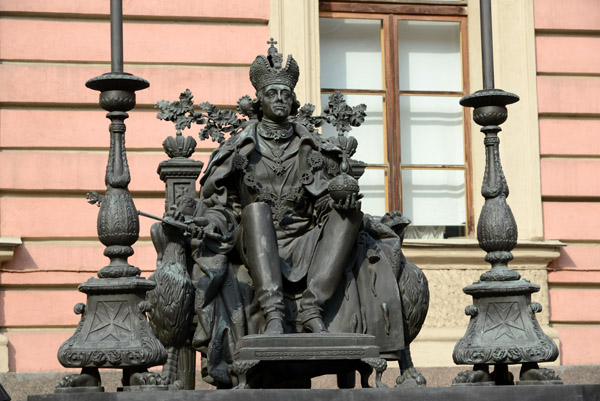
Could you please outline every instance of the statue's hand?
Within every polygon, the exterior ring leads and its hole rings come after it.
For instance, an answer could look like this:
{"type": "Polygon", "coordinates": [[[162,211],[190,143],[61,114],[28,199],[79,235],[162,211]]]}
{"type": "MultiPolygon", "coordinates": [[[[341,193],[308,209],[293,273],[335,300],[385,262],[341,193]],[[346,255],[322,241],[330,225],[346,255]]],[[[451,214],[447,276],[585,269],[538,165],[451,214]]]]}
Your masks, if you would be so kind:
{"type": "Polygon", "coordinates": [[[218,242],[227,242],[231,240],[231,233],[228,232],[224,233],[220,233],[215,224],[207,219],[207,224],[203,227],[202,231],[203,233],[203,237],[206,238],[211,239],[218,242]]]}
{"type": "Polygon", "coordinates": [[[341,212],[348,211],[360,211],[361,207],[360,199],[364,196],[361,194],[354,193],[350,195],[348,195],[345,199],[341,199],[337,202],[334,201],[332,205],[333,208],[341,212]]]}
{"type": "Polygon", "coordinates": [[[185,219],[184,215],[178,209],[175,205],[173,205],[165,212],[164,219],[176,222],[183,222],[185,219]]]}
{"type": "Polygon", "coordinates": [[[171,206],[164,215],[163,220],[163,228],[168,235],[183,235],[185,236],[190,235],[193,237],[198,237],[198,232],[202,229],[198,226],[208,225],[207,221],[204,225],[202,220],[208,220],[204,218],[188,218],[175,206],[171,206]]]}

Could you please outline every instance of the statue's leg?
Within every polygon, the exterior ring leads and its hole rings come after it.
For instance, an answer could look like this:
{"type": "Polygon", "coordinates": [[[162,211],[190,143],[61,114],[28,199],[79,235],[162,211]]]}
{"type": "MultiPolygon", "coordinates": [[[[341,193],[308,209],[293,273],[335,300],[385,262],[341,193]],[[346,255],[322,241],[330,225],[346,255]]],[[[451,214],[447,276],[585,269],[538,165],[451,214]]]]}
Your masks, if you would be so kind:
{"type": "Polygon", "coordinates": [[[265,332],[271,334],[283,334],[284,307],[282,289],[282,277],[277,239],[270,206],[262,202],[257,202],[248,205],[242,210],[243,241],[243,259],[249,270],[253,280],[257,298],[267,322],[265,332]]]}
{"type": "Polygon", "coordinates": [[[349,257],[352,253],[362,221],[363,214],[359,211],[349,212],[342,215],[333,209],[323,229],[321,238],[316,247],[315,254],[312,259],[312,263],[307,274],[307,288],[304,292],[300,304],[300,318],[306,330],[312,332],[327,332],[326,328],[322,318],[322,313],[326,302],[332,297],[340,282],[349,257]]]}

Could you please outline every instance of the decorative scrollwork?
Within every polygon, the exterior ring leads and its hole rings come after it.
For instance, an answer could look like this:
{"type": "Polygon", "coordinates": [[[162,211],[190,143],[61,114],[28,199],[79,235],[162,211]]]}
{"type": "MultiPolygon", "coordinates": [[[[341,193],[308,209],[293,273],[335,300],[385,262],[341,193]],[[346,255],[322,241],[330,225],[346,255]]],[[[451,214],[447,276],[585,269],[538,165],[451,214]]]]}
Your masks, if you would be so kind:
{"type": "Polygon", "coordinates": [[[465,307],[465,314],[469,316],[473,316],[474,317],[478,315],[479,311],[479,310],[476,306],[472,305],[467,305],[469,306],[465,307]]]}
{"type": "Polygon", "coordinates": [[[100,207],[104,199],[104,196],[99,194],[97,191],[92,190],[86,194],[86,199],[88,199],[88,203],[92,205],[96,204],[96,206],[100,207]]]}
{"type": "Polygon", "coordinates": [[[76,315],[80,315],[84,313],[86,309],[86,305],[83,303],[77,303],[74,307],[74,312],[76,315]]]}
{"type": "Polygon", "coordinates": [[[480,347],[476,348],[467,346],[462,340],[457,345],[454,352],[453,357],[456,363],[465,364],[485,364],[508,363],[543,362],[554,360],[555,347],[545,341],[541,341],[537,346],[531,347],[509,347],[505,348],[497,347],[480,347]]]}

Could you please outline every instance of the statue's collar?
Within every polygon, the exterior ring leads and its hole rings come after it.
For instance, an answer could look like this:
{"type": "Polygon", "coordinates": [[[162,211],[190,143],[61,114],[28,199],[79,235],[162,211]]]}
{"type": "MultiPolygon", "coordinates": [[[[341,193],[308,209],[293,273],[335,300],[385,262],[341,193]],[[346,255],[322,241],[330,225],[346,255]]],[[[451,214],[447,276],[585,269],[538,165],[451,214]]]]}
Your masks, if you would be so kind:
{"type": "Polygon", "coordinates": [[[290,138],[293,134],[293,127],[291,123],[287,122],[280,124],[273,122],[267,119],[263,119],[257,126],[257,133],[262,137],[266,139],[273,139],[277,140],[286,139],[290,138]]]}

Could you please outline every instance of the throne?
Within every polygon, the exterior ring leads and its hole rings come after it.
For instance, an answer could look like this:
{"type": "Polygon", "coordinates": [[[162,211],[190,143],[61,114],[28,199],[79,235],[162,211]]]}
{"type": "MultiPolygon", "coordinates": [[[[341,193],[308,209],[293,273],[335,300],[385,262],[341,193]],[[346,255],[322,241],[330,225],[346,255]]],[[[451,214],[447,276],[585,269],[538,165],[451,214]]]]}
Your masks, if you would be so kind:
{"type": "MultiPolygon", "coordinates": [[[[206,220],[203,200],[197,196],[196,182],[203,167],[203,162],[191,159],[197,142],[191,137],[183,136],[182,130],[194,124],[201,124],[200,140],[211,138],[219,143],[201,181],[206,186],[207,176],[214,173],[214,164],[230,157],[229,169],[243,169],[248,162],[238,152],[239,139],[256,127],[261,117],[256,110],[256,101],[246,95],[238,101],[237,114],[232,110],[221,110],[206,101],[195,108],[191,92],[187,89],[176,102],[160,101],[158,119],[174,122],[177,134],[164,140],[163,146],[170,159],[159,163],[158,174],[166,186],[165,216],[152,226],[151,235],[157,254],[157,269],[150,277],[157,287],[146,295],[153,308],[148,315],[153,332],[165,347],[169,356],[162,374],[177,388],[194,389],[196,352],[202,356],[202,379],[219,388],[243,388],[310,387],[310,377],[332,373],[337,375],[339,388],[354,387],[355,370],[360,373],[363,387],[368,386],[368,377],[375,368],[377,385],[382,387],[381,376],[388,361],[398,361],[402,374],[395,380],[399,386],[425,386],[425,378],[413,367],[409,346],[420,330],[427,312],[429,299],[427,281],[420,269],[406,260],[401,250],[402,232],[410,222],[399,212],[391,212],[381,217],[363,215],[358,235],[351,240],[349,260],[339,281],[333,284],[335,291],[326,303],[321,315],[327,333],[304,333],[305,324],[299,320],[299,306],[307,280],[283,280],[284,333],[264,332],[269,321],[261,310],[254,280],[235,246],[223,247],[224,237],[216,238],[203,230],[206,220]]],[[[315,150],[307,160],[313,171],[321,168],[330,178],[326,203],[355,196],[358,191],[357,182],[367,165],[351,158],[357,147],[357,140],[345,133],[364,122],[366,106],[349,107],[340,92],[332,94],[322,116],[313,116],[314,106],[309,104],[293,110],[289,118],[296,130],[311,138],[315,150]],[[338,129],[338,136],[325,139],[318,134],[317,128],[327,122],[338,129]]],[[[280,203],[272,202],[268,213],[276,220],[280,203]]],[[[302,185],[311,184],[312,175],[305,172],[299,177],[302,185]]],[[[250,178],[248,173],[242,177],[246,185],[257,185],[250,178]]],[[[279,57],[272,45],[268,56],[279,57]]],[[[227,216],[228,210],[218,210],[227,216]]]]}

